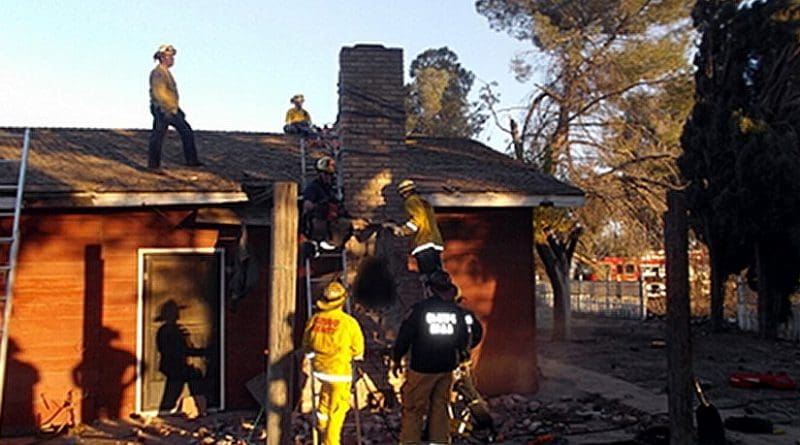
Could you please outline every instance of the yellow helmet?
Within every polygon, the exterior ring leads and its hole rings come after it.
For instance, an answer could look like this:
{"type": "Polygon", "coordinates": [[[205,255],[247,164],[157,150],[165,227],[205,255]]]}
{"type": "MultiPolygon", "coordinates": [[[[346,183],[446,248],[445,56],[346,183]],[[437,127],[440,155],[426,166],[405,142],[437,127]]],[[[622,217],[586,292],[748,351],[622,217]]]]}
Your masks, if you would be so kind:
{"type": "Polygon", "coordinates": [[[174,55],[178,52],[177,51],[172,45],[168,44],[163,44],[158,47],[158,48],[156,52],[154,53],[153,58],[155,59],[159,59],[160,55],[163,54],[170,54],[174,55]]]}
{"type": "Polygon", "coordinates": [[[325,288],[322,296],[317,303],[318,307],[323,310],[327,310],[342,306],[347,298],[347,290],[341,282],[337,281],[331,281],[325,288]]]}
{"type": "Polygon", "coordinates": [[[324,290],[324,298],[329,301],[334,301],[340,299],[345,299],[347,291],[343,284],[338,281],[333,281],[328,284],[324,290]]]}
{"type": "Polygon", "coordinates": [[[295,104],[300,103],[301,105],[304,101],[304,96],[301,94],[296,94],[290,99],[290,103],[295,104]]]}
{"type": "Polygon", "coordinates": [[[398,194],[402,194],[416,190],[416,185],[413,180],[409,179],[404,179],[398,184],[397,189],[398,194]]]}
{"type": "Polygon", "coordinates": [[[324,172],[332,174],[336,172],[336,162],[332,157],[328,156],[324,156],[317,160],[316,165],[316,170],[320,172],[324,172]]]}

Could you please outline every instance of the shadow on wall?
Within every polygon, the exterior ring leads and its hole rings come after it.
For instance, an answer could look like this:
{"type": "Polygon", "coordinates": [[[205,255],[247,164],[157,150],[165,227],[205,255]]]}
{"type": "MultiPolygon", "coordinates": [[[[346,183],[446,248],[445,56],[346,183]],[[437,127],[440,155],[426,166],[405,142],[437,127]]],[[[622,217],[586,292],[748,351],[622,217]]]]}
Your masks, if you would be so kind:
{"type": "Polygon", "coordinates": [[[188,386],[190,396],[196,396],[202,394],[201,384],[204,372],[189,361],[189,357],[205,357],[207,353],[206,349],[195,348],[190,339],[190,333],[182,324],[178,323],[180,311],[185,306],[179,306],[174,300],[170,299],[160,306],[158,316],[155,321],[163,323],[156,332],[156,345],[160,357],[158,370],[167,377],[159,407],[159,411],[168,412],[175,408],[184,387],[188,386]]]}
{"type": "Polygon", "coordinates": [[[479,388],[488,395],[514,392],[531,393],[538,389],[538,376],[535,339],[535,322],[531,220],[525,209],[497,209],[439,215],[439,221],[446,243],[443,259],[445,266],[466,297],[465,306],[474,311],[484,326],[484,340],[474,354],[479,388]]]}
{"type": "MultiPolygon", "coordinates": [[[[7,371],[7,376],[14,376],[13,383],[4,385],[2,416],[0,422],[1,430],[4,436],[26,434],[33,433],[38,422],[34,414],[34,388],[40,379],[38,370],[29,363],[22,361],[20,357],[22,350],[15,339],[10,338],[8,342],[7,371]]],[[[11,382],[10,378],[7,382],[11,382]]]]}
{"type": "Polygon", "coordinates": [[[136,381],[136,356],[130,352],[112,345],[112,343],[120,338],[119,331],[103,326],[100,330],[99,336],[87,340],[87,346],[94,356],[91,360],[83,359],[72,371],[72,377],[75,384],[81,388],[83,402],[82,407],[82,413],[93,413],[100,418],[121,418],[122,397],[125,390],[136,381]]]}

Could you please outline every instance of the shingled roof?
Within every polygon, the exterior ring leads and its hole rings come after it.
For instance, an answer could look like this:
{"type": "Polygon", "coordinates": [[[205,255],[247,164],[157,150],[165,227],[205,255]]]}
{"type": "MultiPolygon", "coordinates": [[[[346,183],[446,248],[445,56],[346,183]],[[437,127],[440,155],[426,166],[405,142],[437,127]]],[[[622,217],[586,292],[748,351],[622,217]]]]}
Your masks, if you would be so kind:
{"type": "MultiPolygon", "coordinates": [[[[149,130],[44,128],[33,128],[31,138],[26,197],[34,199],[54,199],[60,196],[109,197],[137,194],[150,196],[153,204],[160,203],[154,195],[186,196],[186,202],[220,203],[245,202],[248,196],[242,191],[248,183],[262,184],[266,188],[273,181],[300,181],[300,156],[297,141],[283,134],[216,131],[196,131],[195,136],[199,154],[205,165],[200,167],[184,167],[180,141],[175,133],[170,132],[164,143],[162,169],[159,173],[146,170],[149,130]]],[[[464,139],[414,138],[408,140],[405,148],[396,151],[397,162],[408,162],[423,192],[434,194],[494,193],[510,193],[522,196],[568,196],[583,199],[581,190],[535,171],[480,143],[464,139]]],[[[0,159],[18,158],[20,141],[12,139],[0,139],[0,159]]],[[[12,171],[0,172],[0,182],[13,182],[12,171]]],[[[0,131],[22,134],[22,129],[0,129],[0,131]]],[[[90,199],[85,205],[102,205],[90,199]]]]}
{"type": "Polygon", "coordinates": [[[583,196],[583,192],[578,188],[536,171],[533,167],[522,164],[508,156],[474,140],[459,138],[414,137],[408,139],[404,153],[413,173],[412,178],[423,184],[422,189],[433,193],[441,191],[452,193],[512,193],[530,195],[583,196]]]}

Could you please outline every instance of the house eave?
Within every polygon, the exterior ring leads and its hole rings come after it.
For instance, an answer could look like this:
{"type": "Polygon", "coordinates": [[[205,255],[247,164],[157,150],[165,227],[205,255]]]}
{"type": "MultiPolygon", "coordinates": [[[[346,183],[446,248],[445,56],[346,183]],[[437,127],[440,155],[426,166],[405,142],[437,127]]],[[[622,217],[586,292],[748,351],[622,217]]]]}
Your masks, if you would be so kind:
{"type": "Polygon", "coordinates": [[[73,193],[56,193],[52,194],[26,193],[24,200],[27,208],[53,208],[57,207],[98,208],[164,206],[232,204],[249,202],[247,196],[244,192],[77,192],[73,193]]]}
{"type": "Polygon", "coordinates": [[[532,207],[547,206],[571,208],[583,206],[586,198],[582,195],[531,195],[514,193],[492,192],[478,192],[474,193],[462,192],[453,193],[435,192],[436,193],[422,193],[434,207],[532,207]]]}

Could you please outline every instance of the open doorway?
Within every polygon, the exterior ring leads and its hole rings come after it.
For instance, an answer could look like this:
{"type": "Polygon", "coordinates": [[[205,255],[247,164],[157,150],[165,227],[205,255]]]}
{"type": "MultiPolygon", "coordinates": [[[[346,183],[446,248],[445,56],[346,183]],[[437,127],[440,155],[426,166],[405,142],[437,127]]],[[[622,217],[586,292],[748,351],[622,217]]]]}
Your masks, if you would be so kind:
{"type": "Polygon", "coordinates": [[[139,276],[138,330],[137,353],[139,363],[136,408],[138,412],[169,412],[176,408],[182,398],[190,395],[204,397],[209,409],[224,409],[224,317],[222,291],[224,287],[223,253],[222,249],[140,249],[138,254],[139,276]]]}

